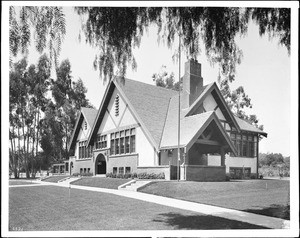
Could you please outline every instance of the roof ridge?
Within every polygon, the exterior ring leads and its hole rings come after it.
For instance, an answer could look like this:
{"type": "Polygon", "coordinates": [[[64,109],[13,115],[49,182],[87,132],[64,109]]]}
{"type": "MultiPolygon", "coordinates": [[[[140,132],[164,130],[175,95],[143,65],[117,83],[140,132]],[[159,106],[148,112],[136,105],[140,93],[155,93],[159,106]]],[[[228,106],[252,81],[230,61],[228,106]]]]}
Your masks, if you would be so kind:
{"type": "Polygon", "coordinates": [[[172,98],[172,97],[169,98],[168,107],[166,113],[165,120],[164,121],[163,130],[161,134],[161,137],[159,143],[159,147],[161,144],[162,139],[165,129],[165,127],[169,112],[170,106],[170,102],[172,98]]]}
{"type": "MultiPolygon", "coordinates": [[[[144,82],[132,79],[126,78],[125,79],[125,83],[127,79],[128,80],[142,84],[149,86],[153,86],[151,87],[155,88],[168,91],[169,92],[177,93],[178,91],[171,89],[166,88],[155,85],[154,85],[144,82]]],[[[120,76],[115,77],[118,78],[120,78],[120,76]]],[[[118,83],[119,85],[119,82],[118,83]]]]}

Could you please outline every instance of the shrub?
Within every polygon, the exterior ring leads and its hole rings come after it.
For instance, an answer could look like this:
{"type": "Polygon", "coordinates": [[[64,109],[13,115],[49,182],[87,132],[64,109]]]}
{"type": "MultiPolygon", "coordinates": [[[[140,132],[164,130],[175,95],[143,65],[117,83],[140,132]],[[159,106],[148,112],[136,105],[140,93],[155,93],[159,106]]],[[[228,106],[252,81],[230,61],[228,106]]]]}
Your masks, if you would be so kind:
{"type": "Polygon", "coordinates": [[[124,179],[127,179],[132,177],[131,173],[128,173],[124,174],[124,179]]]}
{"type": "Polygon", "coordinates": [[[252,174],[250,176],[251,179],[256,179],[256,175],[252,174]]]}
{"type": "Polygon", "coordinates": [[[226,181],[230,181],[230,176],[226,175],[225,181],[226,179],[226,181]]]}
{"type": "Polygon", "coordinates": [[[73,173],[72,176],[77,177],[81,174],[79,173],[73,173]]]}
{"type": "Polygon", "coordinates": [[[149,174],[145,172],[143,172],[138,174],[137,173],[137,177],[140,179],[165,179],[165,174],[163,172],[158,174],[152,173],[149,174]]]}
{"type": "Polygon", "coordinates": [[[137,173],[132,173],[131,176],[131,178],[137,178],[137,173]]]}
{"type": "Polygon", "coordinates": [[[85,172],[87,173],[82,173],[81,176],[93,176],[93,173],[89,172],[85,172]]]}

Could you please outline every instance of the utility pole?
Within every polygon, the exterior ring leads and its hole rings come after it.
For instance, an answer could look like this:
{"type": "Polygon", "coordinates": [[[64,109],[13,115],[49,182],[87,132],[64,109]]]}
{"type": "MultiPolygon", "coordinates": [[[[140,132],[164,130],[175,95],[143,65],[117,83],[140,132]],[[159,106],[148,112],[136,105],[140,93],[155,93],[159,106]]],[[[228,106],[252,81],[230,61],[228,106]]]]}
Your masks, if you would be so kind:
{"type": "Polygon", "coordinates": [[[178,106],[178,154],[177,171],[177,181],[179,181],[180,171],[180,100],[181,84],[180,79],[181,69],[180,71],[181,65],[180,66],[181,60],[181,45],[180,47],[181,42],[180,33],[179,36],[179,77],[178,75],[179,81],[179,90],[178,99],[179,97],[178,106]]]}

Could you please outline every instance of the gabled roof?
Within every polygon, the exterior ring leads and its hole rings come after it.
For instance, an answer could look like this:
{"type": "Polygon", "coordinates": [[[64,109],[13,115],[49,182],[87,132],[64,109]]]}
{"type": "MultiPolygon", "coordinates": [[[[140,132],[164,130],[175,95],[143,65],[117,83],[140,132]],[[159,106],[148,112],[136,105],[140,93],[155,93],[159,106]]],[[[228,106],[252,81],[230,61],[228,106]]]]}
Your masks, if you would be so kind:
{"type": "Polygon", "coordinates": [[[83,107],[82,106],[81,111],[85,119],[90,127],[91,128],[93,124],[97,114],[98,110],[91,108],[87,108],[83,107]]]}
{"type": "Polygon", "coordinates": [[[252,125],[248,122],[236,116],[234,116],[237,122],[238,123],[241,130],[244,131],[252,132],[260,134],[266,137],[267,137],[267,133],[261,130],[253,125],[252,125]]]}
{"type": "Polygon", "coordinates": [[[75,144],[76,144],[76,140],[80,130],[80,126],[82,125],[83,119],[85,119],[89,125],[90,128],[92,128],[92,126],[95,120],[97,113],[97,109],[87,108],[82,107],[79,115],[76,122],[75,127],[72,134],[68,148],[68,150],[72,149],[75,144]]]}
{"type": "MultiPolygon", "coordinates": [[[[236,153],[236,150],[229,137],[225,130],[219,121],[218,117],[214,111],[207,112],[190,116],[181,118],[180,123],[180,147],[187,147],[187,151],[196,141],[199,137],[209,125],[214,120],[220,133],[223,137],[232,152],[236,153]]],[[[163,149],[177,148],[178,144],[178,119],[175,115],[171,115],[177,110],[174,110],[168,117],[162,140],[160,147],[163,149]]]]}
{"type": "Polygon", "coordinates": [[[211,83],[213,84],[206,85],[205,88],[200,95],[195,101],[189,108],[185,116],[189,116],[190,115],[197,109],[197,105],[201,104],[209,93],[213,93],[212,94],[214,98],[217,102],[221,111],[228,122],[231,126],[235,127],[238,131],[240,130],[239,126],[237,122],[226,102],[221,94],[221,93],[216,83],[211,83]]]}
{"type": "Polygon", "coordinates": [[[138,122],[141,126],[146,135],[156,149],[158,150],[163,131],[165,121],[168,109],[170,98],[178,93],[175,91],[151,85],[141,82],[128,79],[123,80],[119,77],[115,77],[108,86],[104,96],[103,100],[99,109],[98,114],[88,141],[90,144],[91,138],[97,133],[104,115],[106,108],[109,102],[115,87],[119,90],[121,96],[138,122]]]}

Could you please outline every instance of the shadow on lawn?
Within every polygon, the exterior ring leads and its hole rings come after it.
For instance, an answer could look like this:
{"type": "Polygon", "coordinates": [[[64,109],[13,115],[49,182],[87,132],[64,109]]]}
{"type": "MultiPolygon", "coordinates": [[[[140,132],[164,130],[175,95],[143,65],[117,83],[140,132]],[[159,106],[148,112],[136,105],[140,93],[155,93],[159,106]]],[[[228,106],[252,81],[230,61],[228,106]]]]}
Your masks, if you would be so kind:
{"type": "Polygon", "coordinates": [[[188,216],[177,213],[163,213],[159,214],[159,218],[152,220],[155,222],[163,222],[176,229],[195,229],[199,230],[206,229],[210,230],[223,229],[268,229],[268,228],[247,223],[218,217],[202,215],[188,215],[188,216]]]}
{"type": "Polygon", "coordinates": [[[263,215],[274,217],[281,218],[281,219],[290,220],[290,206],[289,204],[285,205],[272,204],[268,207],[266,207],[255,209],[247,209],[243,211],[248,212],[263,215]]]}

